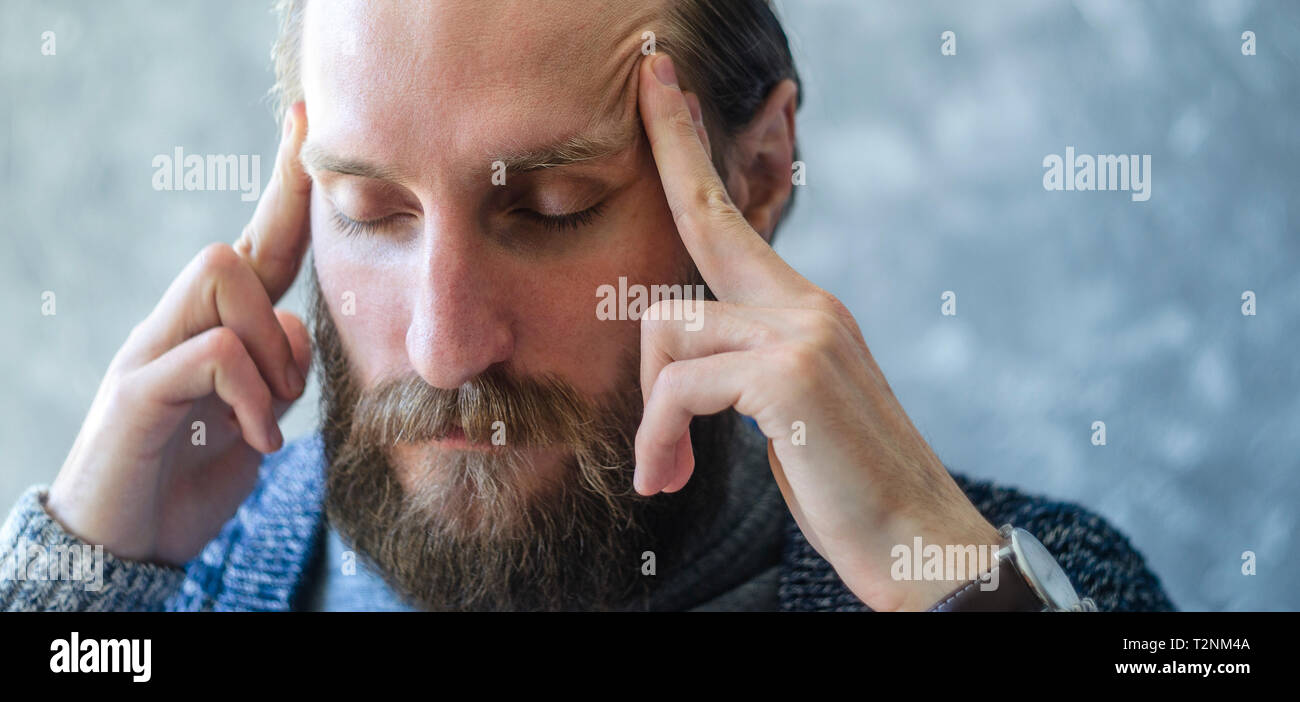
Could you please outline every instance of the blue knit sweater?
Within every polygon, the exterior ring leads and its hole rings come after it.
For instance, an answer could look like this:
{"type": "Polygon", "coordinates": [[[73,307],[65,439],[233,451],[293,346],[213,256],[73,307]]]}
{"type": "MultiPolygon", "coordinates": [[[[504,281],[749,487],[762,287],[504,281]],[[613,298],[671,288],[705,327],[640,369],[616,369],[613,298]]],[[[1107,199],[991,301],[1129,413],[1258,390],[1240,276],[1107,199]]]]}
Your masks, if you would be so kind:
{"type": "MultiPolygon", "coordinates": [[[[184,569],[120,559],[104,552],[103,588],[89,593],[78,582],[0,578],[0,610],[246,610],[265,611],[302,609],[313,584],[313,566],[325,545],[323,445],[318,434],[291,443],[263,460],[258,485],[215,539],[184,569]]],[[[995,526],[1009,522],[1034,534],[1058,560],[1081,596],[1092,597],[1100,610],[1174,610],[1174,606],[1131,542],[1104,520],[1077,505],[1026,495],[1011,489],[952,475],[982,514],[995,526]]],[[[766,506],[745,511],[751,523],[736,521],[730,549],[725,542],[706,555],[714,570],[739,561],[740,545],[762,530],[779,541],[779,608],[784,611],[869,611],[807,542],[774,489],[744,496],[744,500],[766,506]]],[[[46,486],[33,486],[22,496],[0,529],[0,565],[20,543],[49,547],[85,545],[61,527],[43,508],[46,486]]],[[[666,609],[690,609],[694,603],[686,591],[663,602],[666,609]]]]}

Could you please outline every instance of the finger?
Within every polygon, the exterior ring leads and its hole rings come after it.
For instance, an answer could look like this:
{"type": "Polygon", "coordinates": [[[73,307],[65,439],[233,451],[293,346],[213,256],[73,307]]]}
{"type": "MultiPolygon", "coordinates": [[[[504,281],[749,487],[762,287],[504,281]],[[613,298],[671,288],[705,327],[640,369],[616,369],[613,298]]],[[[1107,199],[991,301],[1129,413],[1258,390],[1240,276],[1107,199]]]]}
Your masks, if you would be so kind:
{"type": "MultiPolygon", "coordinates": [[[[227,490],[231,483],[231,476],[227,474],[233,467],[241,466],[238,456],[255,457],[261,454],[243,441],[237,446],[231,446],[231,439],[241,436],[241,429],[237,420],[207,429],[208,444],[226,447],[228,454],[223,464],[228,467],[215,473],[201,471],[199,475],[194,476],[196,480],[210,480],[209,489],[214,491],[227,490]]],[[[291,342],[294,357],[304,377],[309,377],[311,357],[310,338],[305,326],[297,316],[286,310],[276,309],[275,313],[291,342]]],[[[287,399],[273,398],[272,413],[276,420],[280,420],[298,399],[287,399]]],[[[258,463],[253,462],[254,470],[258,463]]]]}
{"type": "Polygon", "coordinates": [[[671,362],[729,351],[744,350],[772,341],[778,329],[773,325],[781,318],[782,310],[748,307],[715,301],[667,299],[652,304],[641,317],[641,386],[645,402],[660,370],[671,362]]]}
{"type": "Polygon", "coordinates": [[[635,441],[636,466],[633,486],[641,495],[652,495],[667,486],[684,485],[687,478],[679,475],[677,457],[678,444],[684,433],[688,435],[690,422],[694,416],[713,414],[740,404],[745,388],[752,382],[749,369],[756,366],[750,352],[734,351],[668,364],[658,376],[645,408],[635,441]]]}
{"type": "MultiPolygon", "coordinates": [[[[310,335],[301,319],[291,312],[276,308],[275,314],[288,339],[292,349],[292,354],[301,376],[305,379],[310,378],[310,368],[312,356],[312,344],[310,335]]],[[[276,419],[281,418],[288,409],[293,405],[297,398],[277,399],[272,406],[276,419]]]]}
{"type": "Polygon", "coordinates": [[[299,154],[306,132],[306,119],[304,103],[298,102],[288,111],[272,177],[251,219],[234,245],[235,250],[248,261],[274,304],[293,283],[310,240],[308,210],[311,182],[299,160],[299,154]]]}
{"type": "Polygon", "coordinates": [[[272,399],[270,391],[248,351],[235,333],[227,327],[215,327],[189,339],[133,373],[131,382],[139,384],[153,401],[171,405],[191,403],[214,394],[233,409],[244,440],[254,448],[265,453],[275,452],[282,445],[283,440],[272,412],[272,399]]]}
{"type": "Polygon", "coordinates": [[[682,437],[677,444],[674,471],[675,476],[661,490],[666,493],[673,493],[685,486],[693,474],[694,460],[691,438],[689,429],[682,437]]]}
{"type": "Polygon", "coordinates": [[[133,365],[143,365],[188,339],[215,327],[224,326],[233,331],[247,348],[258,369],[281,398],[292,399],[300,394],[305,384],[288,337],[273,309],[267,292],[248,263],[228,245],[219,243],[207,246],[182,272],[165,293],[155,309],[145,321],[132,344],[143,345],[130,351],[133,365]]]}
{"type": "Polygon", "coordinates": [[[774,306],[784,297],[804,291],[808,283],[773,251],[732,203],[699,136],[704,126],[696,123],[674,75],[658,75],[672,72],[672,60],[665,53],[648,57],[640,68],[639,107],[668,203],[681,237],[701,274],[719,299],[736,302],[774,306]]]}

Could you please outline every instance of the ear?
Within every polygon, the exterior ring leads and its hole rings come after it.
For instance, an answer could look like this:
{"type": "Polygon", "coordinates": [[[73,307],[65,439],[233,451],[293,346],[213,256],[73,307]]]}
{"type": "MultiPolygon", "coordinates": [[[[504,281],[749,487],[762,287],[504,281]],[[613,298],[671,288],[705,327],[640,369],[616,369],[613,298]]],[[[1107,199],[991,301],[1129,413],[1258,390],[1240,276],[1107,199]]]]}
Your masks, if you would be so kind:
{"type": "Polygon", "coordinates": [[[770,242],[776,225],[791,195],[792,183],[792,164],[795,141],[795,115],[799,87],[792,79],[784,79],[772,89],[752,120],[735,139],[729,155],[727,188],[733,202],[757,232],[770,242]]]}

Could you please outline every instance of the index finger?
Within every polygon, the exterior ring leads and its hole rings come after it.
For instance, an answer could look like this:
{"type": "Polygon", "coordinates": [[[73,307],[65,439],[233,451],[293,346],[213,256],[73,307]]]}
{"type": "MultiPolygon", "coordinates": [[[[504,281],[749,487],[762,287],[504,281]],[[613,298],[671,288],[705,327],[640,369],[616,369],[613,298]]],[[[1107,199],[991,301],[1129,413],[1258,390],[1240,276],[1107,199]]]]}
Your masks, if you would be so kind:
{"type": "Polygon", "coordinates": [[[678,86],[671,59],[666,55],[652,55],[642,62],[639,86],[639,107],[667,200],[680,235],[704,279],[720,300],[771,306],[801,290],[806,281],[775,253],[733,204],[702,142],[685,96],[678,86]]]}
{"type": "Polygon", "coordinates": [[[310,242],[308,208],[312,183],[299,161],[299,152],[306,133],[305,105],[300,101],[289,108],[271,180],[252,217],[232,248],[252,266],[274,305],[294,281],[306,250],[310,242]]]}

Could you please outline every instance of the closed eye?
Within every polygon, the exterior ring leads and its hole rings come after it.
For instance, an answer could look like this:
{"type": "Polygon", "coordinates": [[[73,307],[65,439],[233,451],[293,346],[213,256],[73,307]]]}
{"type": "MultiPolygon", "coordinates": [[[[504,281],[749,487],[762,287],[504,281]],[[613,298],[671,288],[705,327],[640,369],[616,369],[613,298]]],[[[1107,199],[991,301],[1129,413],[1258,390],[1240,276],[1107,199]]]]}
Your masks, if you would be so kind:
{"type": "Polygon", "coordinates": [[[397,213],[373,220],[353,220],[337,209],[333,209],[332,220],[335,227],[342,234],[350,237],[359,235],[380,233],[391,229],[396,220],[406,215],[397,213]]]}
{"type": "Polygon", "coordinates": [[[549,231],[560,231],[577,229],[590,224],[602,213],[603,203],[598,203],[588,209],[576,212],[553,215],[544,214],[528,209],[514,210],[524,217],[542,226],[549,231]]]}
{"type": "MultiPolygon", "coordinates": [[[[599,203],[582,211],[553,215],[544,214],[528,209],[520,209],[513,211],[525,218],[540,225],[548,231],[559,231],[574,230],[592,223],[603,212],[603,203],[599,203]]],[[[407,215],[398,213],[374,220],[353,220],[337,209],[333,209],[331,218],[336,230],[348,237],[370,234],[382,233],[392,229],[397,220],[407,215]]]]}

